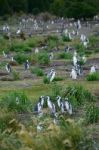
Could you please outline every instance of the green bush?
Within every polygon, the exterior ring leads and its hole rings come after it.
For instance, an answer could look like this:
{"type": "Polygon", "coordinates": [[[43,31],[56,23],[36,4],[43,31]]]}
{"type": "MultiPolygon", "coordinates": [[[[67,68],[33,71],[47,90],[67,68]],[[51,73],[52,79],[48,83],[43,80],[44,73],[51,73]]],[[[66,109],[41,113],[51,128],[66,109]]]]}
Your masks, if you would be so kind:
{"type": "Polygon", "coordinates": [[[33,48],[38,47],[39,47],[45,44],[45,38],[41,36],[36,36],[32,38],[27,40],[25,44],[29,47],[33,48]]]}
{"type": "Polygon", "coordinates": [[[50,83],[49,79],[45,76],[43,79],[43,83],[48,84],[50,83]]]}
{"type": "Polygon", "coordinates": [[[88,56],[92,54],[93,53],[93,49],[92,51],[87,51],[89,50],[85,51],[85,54],[88,56]]]}
{"type": "Polygon", "coordinates": [[[40,68],[33,68],[32,67],[31,72],[37,75],[38,76],[43,76],[44,74],[43,70],[40,68]]]}
{"type": "Polygon", "coordinates": [[[25,94],[16,92],[13,92],[4,97],[2,99],[0,102],[0,107],[3,108],[7,109],[7,110],[12,112],[12,111],[21,113],[26,112],[27,112],[31,111],[32,107],[32,106],[30,101],[25,94]]]}
{"type": "Polygon", "coordinates": [[[31,58],[23,53],[19,53],[15,55],[14,58],[16,61],[17,62],[20,64],[24,63],[27,59],[30,60],[31,60],[31,58]]]}
{"type": "Polygon", "coordinates": [[[6,109],[2,108],[0,108],[0,131],[2,132],[8,127],[9,121],[13,119],[13,116],[15,118],[14,114],[12,112],[8,112],[6,109]]]}
{"type": "Polygon", "coordinates": [[[87,81],[99,81],[99,72],[95,72],[97,73],[94,73],[87,75],[87,81]]]}
{"type": "Polygon", "coordinates": [[[94,53],[99,53],[99,48],[98,48],[94,50],[94,53]]]}
{"type": "Polygon", "coordinates": [[[48,35],[48,40],[58,41],[58,37],[54,35],[50,35],[49,37],[48,35]]]}
{"type": "Polygon", "coordinates": [[[54,99],[56,103],[56,97],[59,95],[61,95],[62,89],[62,87],[58,84],[55,82],[52,84],[52,96],[54,99]]]}
{"type": "Polygon", "coordinates": [[[41,65],[48,65],[50,62],[49,57],[47,53],[39,53],[38,56],[38,63],[41,65]]]}
{"type": "Polygon", "coordinates": [[[61,77],[55,77],[53,81],[60,81],[65,80],[61,77]]]}
{"type": "Polygon", "coordinates": [[[15,69],[12,73],[13,79],[15,80],[19,80],[20,79],[20,75],[19,72],[16,72],[15,69]]]}
{"type": "Polygon", "coordinates": [[[84,55],[85,53],[85,47],[81,44],[77,44],[75,47],[75,48],[80,55],[84,55]]]}
{"type": "Polygon", "coordinates": [[[94,123],[98,121],[99,119],[99,108],[93,104],[91,104],[87,106],[85,112],[85,119],[87,123],[94,123]]]}
{"type": "Polygon", "coordinates": [[[47,40],[47,44],[49,49],[55,48],[57,44],[58,40],[58,37],[56,36],[48,36],[46,40],[47,40]]]}
{"type": "Polygon", "coordinates": [[[71,102],[75,107],[83,104],[89,101],[91,102],[95,100],[95,98],[88,90],[84,89],[85,88],[79,85],[77,85],[73,86],[75,85],[67,87],[67,89],[63,92],[63,96],[66,97],[68,97],[69,98],[71,102]]]}
{"type": "Polygon", "coordinates": [[[30,39],[32,40],[27,41],[27,45],[32,48],[37,46],[37,41],[34,40],[34,39],[30,39]]]}
{"type": "Polygon", "coordinates": [[[36,64],[38,61],[38,54],[34,54],[32,55],[31,56],[31,62],[32,64],[36,64]]]}
{"type": "Polygon", "coordinates": [[[60,53],[58,57],[61,59],[72,59],[72,54],[68,52],[69,53],[62,52],[64,53],[60,53]]]}
{"type": "Polygon", "coordinates": [[[72,40],[69,38],[70,37],[63,34],[62,36],[62,40],[65,42],[70,42],[72,40]]]}
{"type": "Polygon", "coordinates": [[[50,40],[49,39],[48,44],[49,49],[52,49],[56,47],[56,41],[50,40]]]}
{"type": "Polygon", "coordinates": [[[93,36],[92,35],[89,39],[90,43],[90,47],[91,47],[95,48],[99,41],[99,37],[93,36]]]}
{"type": "Polygon", "coordinates": [[[10,51],[19,52],[31,52],[32,50],[30,47],[24,44],[18,43],[13,43],[10,48],[10,51]]]}

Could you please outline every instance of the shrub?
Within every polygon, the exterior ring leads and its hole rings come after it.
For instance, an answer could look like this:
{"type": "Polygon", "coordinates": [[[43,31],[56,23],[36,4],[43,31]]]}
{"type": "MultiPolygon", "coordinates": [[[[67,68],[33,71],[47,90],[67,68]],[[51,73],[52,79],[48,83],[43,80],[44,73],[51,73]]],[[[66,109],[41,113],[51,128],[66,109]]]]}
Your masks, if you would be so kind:
{"type": "Polygon", "coordinates": [[[90,47],[94,47],[94,49],[99,41],[99,38],[95,36],[91,36],[89,39],[90,43],[90,47]]]}
{"type": "Polygon", "coordinates": [[[85,112],[85,119],[87,123],[94,123],[98,121],[99,117],[99,108],[93,104],[91,104],[87,106],[85,112]]]}
{"type": "Polygon", "coordinates": [[[8,126],[10,120],[14,118],[12,117],[15,117],[13,113],[12,112],[8,112],[6,109],[2,108],[0,110],[0,131],[3,132],[8,126]]]}
{"type": "Polygon", "coordinates": [[[61,77],[55,77],[53,81],[60,81],[65,80],[61,77]]]}
{"type": "Polygon", "coordinates": [[[16,72],[15,69],[12,73],[13,79],[15,80],[19,80],[20,79],[20,75],[19,72],[16,72]]]}
{"type": "Polygon", "coordinates": [[[47,40],[47,44],[49,49],[51,49],[55,47],[56,47],[58,41],[58,37],[56,36],[48,36],[46,40],[47,40]]]}
{"type": "Polygon", "coordinates": [[[23,53],[19,53],[15,55],[14,58],[16,61],[17,62],[20,64],[24,63],[27,59],[30,60],[31,58],[23,53]]]}
{"type": "Polygon", "coordinates": [[[43,76],[44,74],[43,70],[40,68],[33,68],[32,67],[31,72],[37,75],[38,76],[43,76]]]}
{"type": "Polygon", "coordinates": [[[75,47],[75,48],[80,55],[84,55],[85,53],[85,47],[81,44],[77,44],[75,47]]]}
{"type": "Polygon", "coordinates": [[[87,75],[87,80],[90,81],[99,81],[99,72],[95,72],[97,73],[94,73],[87,75]]]}
{"type": "Polygon", "coordinates": [[[54,49],[52,48],[56,47],[56,41],[54,40],[48,40],[48,48],[50,49],[54,49]]]}
{"type": "MultiPolygon", "coordinates": [[[[38,123],[39,122],[35,120],[37,119],[33,119],[33,124],[32,126],[28,126],[28,128],[26,128],[24,124],[20,123],[22,124],[16,122],[15,126],[16,124],[17,129],[16,132],[12,132],[9,134],[5,133],[7,132],[0,133],[0,139],[1,145],[0,145],[1,150],[4,150],[5,148],[8,150],[27,149],[40,150],[38,149],[44,150],[42,149],[47,149],[52,150],[50,149],[59,150],[93,150],[95,149],[92,138],[91,133],[87,132],[89,131],[88,129],[84,129],[80,123],[71,119],[69,119],[65,120],[64,118],[60,117],[59,119],[60,125],[57,126],[51,122],[53,121],[48,118],[44,119],[43,122],[44,132],[40,131],[38,133],[36,126],[37,128],[38,123]],[[19,128],[17,127],[21,126],[21,128],[19,128]],[[34,124],[35,126],[35,127],[33,126],[34,124]]],[[[10,129],[13,131],[14,126],[15,125],[11,124],[12,125],[10,129]]]]}
{"type": "Polygon", "coordinates": [[[62,36],[62,40],[65,42],[70,42],[72,40],[69,38],[70,37],[63,34],[62,36]]]}
{"type": "Polygon", "coordinates": [[[31,48],[26,46],[27,47],[23,47],[22,51],[24,52],[28,52],[27,53],[32,51],[32,49],[31,48]]]}
{"type": "Polygon", "coordinates": [[[25,94],[16,92],[13,92],[4,97],[2,99],[0,102],[0,107],[3,108],[7,109],[9,111],[19,112],[20,113],[27,112],[31,111],[31,108],[32,106],[30,101],[25,94]]]}
{"type": "Polygon", "coordinates": [[[42,46],[46,45],[45,44],[45,38],[44,37],[40,37],[36,36],[38,37],[34,37],[32,38],[27,40],[25,44],[26,45],[28,46],[26,47],[31,47],[32,48],[42,46]]]}
{"type": "Polygon", "coordinates": [[[50,62],[49,57],[47,53],[42,53],[38,54],[38,63],[41,65],[48,65],[50,62]]]}
{"type": "Polygon", "coordinates": [[[55,97],[56,99],[57,95],[61,95],[62,87],[58,84],[54,82],[52,85],[52,97],[55,99],[56,102],[56,100],[55,97]]]}
{"type": "Polygon", "coordinates": [[[59,56],[60,59],[72,59],[72,54],[71,53],[67,53],[63,52],[64,53],[60,53],[59,56]]]}
{"type": "Polygon", "coordinates": [[[49,37],[48,35],[48,40],[58,41],[58,37],[54,35],[52,36],[51,34],[49,37]]]}
{"type": "Polygon", "coordinates": [[[32,39],[28,41],[27,44],[28,46],[32,48],[37,46],[37,41],[36,41],[32,39]]]}
{"type": "Polygon", "coordinates": [[[88,56],[92,54],[93,53],[93,49],[92,51],[87,50],[86,52],[85,50],[85,54],[88,56]]]}
{"type": "Polygon", "coordinates": [[[24,44],[18,43],[14,43],[16,44],[12,44],[10,48],[10,51],[19,52],[31,52],[32,50],[30,47],[24,44]]]}
{"type": "Polygon", "coordinates": [[[43,79],[43,83],[48,84],[50,83],[49,79],[45,76],[43,79]]]}
{"type": "Polygon", "coordinates": [[[38,54],[35,54],[31,55],[31,64],[36,64],[38,61],[38,54]]]}
{"type": "Polygon", "coordinates": [[[64,97],[68,97],[71,101],[72,104],[76,106],[75,107],[83,104],[89,101],[91,101],[91,102],[95,100],[95,98],[89,91],[84,89],[83,87],[79,85],[77,85],[73,86],[75,85],[71,86],[67,87],[67,88],[63,94],[64,97]]]}
{"type": "Polygon", "coordinates": [[[17,52],[22,51],[20,50],[24,48],[24,44],[14,43],[13,43],[10,48],[10,51],[14,51],[17,52]]]}

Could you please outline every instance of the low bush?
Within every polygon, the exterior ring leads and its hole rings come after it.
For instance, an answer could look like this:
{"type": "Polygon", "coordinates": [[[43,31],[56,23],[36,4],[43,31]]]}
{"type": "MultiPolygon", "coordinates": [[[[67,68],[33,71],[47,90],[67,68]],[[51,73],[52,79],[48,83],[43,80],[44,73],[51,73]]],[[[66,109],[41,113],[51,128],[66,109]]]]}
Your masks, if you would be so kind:
{"type": "Polygon", "coordinates": [[[19,53],[15,55],[14,58],[16,61],[17,62],[20,64],[24,63],[27,59],[30,60],[31,60],[31,58],[23,53],[19,53]]]}
{"type": "Polygon", "coordinates": [[[53,81],[60,81],[65,80],[61,77],[55,77],[53,81]]]}
{"type": "Polygon", "coordinates": [[[85,119],[86,123],[94,123],[98,121],[99,119],[99,109],[96,105],[95,107],[95,104],[91,104],[87,106],[85,110],[85,119]]]}
{"type": "Polygon", "coordinates": [[[75,85],[67,87],[65,91],[63,92],[63,96],[66,97],[68,97],[73,105],[76,107],[81,105],[89,101],[91,102],[95,100],[95,98],[88,90],[84,89],[85,88],[79,85],[77,85],[73,86],[75,85]]]}
{"type": "Polygon", "coordinates": [[[58,41],[58,37],[54,35],[52,36],[53,35],[48,36],[47,40],[48,39],[49,40],[58,41]]]}
{"type": "Polygon", "coordinates": [[[7,134],[5,133],[7,132],[0,133],[0,139],[1,145],[0,145],[2,150],[4,150],[6,146],[7,148],[5,149],[15,150],[20,149],[24,150],[27,149],[40,150],[38,149],[44,150],[42,149],[47,149],[52,150],[50,149],[58,150],[56,149],[63,150],[91,150],[95,149],[95,147],[93,143],[93,139],[92,138],[91,133],[87,132],[90,130],[83,128],[84,127],[80,123],[71,119],[64,120],[66,119],[64,117],[60,117],[59,120],[58,119],[60,125],[56,126],[58,125],[53,124],[51,119],[45,117],[42,124],[43,124],[42,130],[40,130],[38,131],[36,127],[38,126],[38,121],[35,120],[37,119],[33,119],[33,124],[32,126],[28,126],[28,129],[24,124],[16,122],[15,121],[15,125],[13,124],[11,124],[10,130],[14,132],[7,134]],[[15,126],[16,124],[16,132],[13,131],[13,129],[15,126]],[[20,124],[20,126],[22,127],[18,128],[20,124]],[[33,126],[34,124],[35,126],[35,127],[33,126]]]}
{"type": "Polygon", "coordinates": [[[31,48],[25,44],[17,43],[13,43],[10,48],[10,51],[19,52],[31,52],[32,50],[32,48],[31,48]]]}
{"type": "Polygon", "coordinates": [[[43,70],[40,68],[33,68],[32,67],[31,72],[37,75],[38,76],[43,76],[44,74],[43,70]]]}
{"type": "Polygon", "coordinates": [[[84,55],[86,50],[85,51],[85,47],[81,44],[77,44],[76,46],[75,44],[75,48],[80,55],[84,55]]]}
{"type": "Polygon", "coordinates": [[[17,72],[14,70],[13,69],[12,75],[14,80],[19,80],[20,79],[20,75],[19,72],[17,72]]]}
{"type": "Polygon", "coordinates": [[[49,84],[50,83],[49,79],[45,76],[44,75],[43,82],[45,84],[49,84]]]}
{"type": "Polygon", "coordinates": [[[30,100],[29,100],[25,94],[16,92],[13,92],[4,97],[2,99],[0,102],[0,107],[3,108],[8,109],[6,110],[13,112],[11,111],[22,113],[31,111],[32,107],[30,100]]]}
{"type": "Polygon", "coordinates": [[[63,34],[62,36],[62,40],[65,42],[70,42],[72,40],[69,38],[70,37],[63,34]]]}
{"type": "Polygon", "coordinates": [[[39,53],[38,56],[38,63],[41,65],[49,65],[50,62],[49,57],[47,53],[39,53]]]}
{"type": "Polygon", "coordinates": [[[9,121],[13,119],[13,117],[15,117],[13,113],[12,112],[8,112],[6,109],[2,108],[0,108],[0,131],[2,132],[8,127],[9,123],[9,121]]]}
{"type": "Polygon", "coordinates": [[[94,73],[87,75],[87,81],[99,81],[99,72],[95,72],[97,73],[94,73]]]}
{"type": "Polygon", "coordinates": [[[93,53],[93,49],[92,51],[87,51],[89,50],[85,51],[85,54],[88,56],[92,54],[93,53]]]}
{"type": "Polygon", "coordinates": [[[58,57],[60,58],[58,59],[72,59],[72,54],[68,52],[69,53],[62,52],[64,53],[60,53],[58,57]]]}
{"type": "Polygon", "coordinates": [[[62,86],[61,86],[55,82],[52,84],[52,96],[54,99],[56,103],[56,99],[55,98],[59,95],[61,95],[62,91],[62,86]]]}
{"type": "Polygon", "coordinates": [[[49,50],[55,48],[58,42],[58,37],[53,35],[54,36],[48,36],[47,39],[46,39],[49,50]]]}

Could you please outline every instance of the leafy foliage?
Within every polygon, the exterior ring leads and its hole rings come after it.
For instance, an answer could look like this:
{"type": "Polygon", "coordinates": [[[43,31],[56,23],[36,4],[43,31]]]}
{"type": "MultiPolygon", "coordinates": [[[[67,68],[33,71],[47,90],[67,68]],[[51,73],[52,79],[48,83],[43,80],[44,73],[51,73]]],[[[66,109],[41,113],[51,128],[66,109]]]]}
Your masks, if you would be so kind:
{"type": "Polygon", "coordinates": [[[38,56],[38,63],[42,65],[48,65],[50,62],[49,57],[47,53],[39,53],[38,56]]]}
{"type": "Polygon", "coordinates": [[[14,58],[16,61],[17,62],[20,64],[24,63],[27,59],[30,60],[31,58],[23,53],[17,53],[14,57],[14,58]]]}
{"type": "Polygon", "coordinates": [[[49,79],[45,76],[44,75],[43,81],[45,84],[49,84],[50,83],[49,79]]]}
{"type": "Polygon", "coordinates": [[[69,51],[68,53],[62,52],[64,53],[60,53],[59,56],[60,59],[72,59],[72,55],[69,51]]]}
{"type": "Polygon", "coordinates": [[[23,112],[27,112],[31,111],[31,108],[32,106],[30,101],[25,94],[16,92],[13,92],[4,97],[2,99],[0,102],[0,107],[3,108],[7,109],[8,111],[12,111],[22,113],[23,112]]]}
{"type": "Polygon", "coordinates": [[[43,76],[44,74],[43,70],[40,68],[33,68],[32,67],[31,72],[37,75],[38,76],[43,76]]]}
{"type": "Polygon", "coordinates": [[[12,73],[13,79],[15,80],[19,80],[20,79],[20,75],[19,72],[16,72],[15,69],[12,73]]]}
{"type": "Polygon", "coordinates": [[[52,80],[55,81],[61,81],[65,79],[61,77],[60,77],[56,77],[52,80]]]}
{"type": "Polygon", "coordinates": [[[69,98],[71,102],[74,106],[78,106],[83,104],[87,102],[87,101],[91,101],[91,102],[95,100],[95,98],[89,91],[84,89],[82,86],[78,85],[79,86],[75,85],[77,86],[72,86],[66,87],[68,88],[64,91],[66,92],[63,92],[64,97],[67,97],[65,96],[69,97],[69,98]]]}
{"type": "Polygon", "coordinates": [[[67,36],[63,34],[62,36],[62,40],[65,42],[70,42],[71,41],[69,37],[70,36],[67,36]]]}
{"type": "Polygon", "coordinates": [[[99,72],[95,72],[97,73],[94,73],[87,75],[87,80],[90,81],[99,81],[99,72]]]}
{"type": "Polygon", "coordinates": [[[31,52],[31,48],[28,46],[24,44],[16,43],[18,44],[13,43],[10,48],[10,51],[19,52],[31,52]]]}
{"type": "Polygon", "coordinates": [[[87,123],[94,123],[98,121],[99,117],[99,109],[96,105],[95,107],[95,104],[91,103],[93,104],[91,104],[87,106],[85,112],[86,110],[85,115],[85,119],[87,123]]]}

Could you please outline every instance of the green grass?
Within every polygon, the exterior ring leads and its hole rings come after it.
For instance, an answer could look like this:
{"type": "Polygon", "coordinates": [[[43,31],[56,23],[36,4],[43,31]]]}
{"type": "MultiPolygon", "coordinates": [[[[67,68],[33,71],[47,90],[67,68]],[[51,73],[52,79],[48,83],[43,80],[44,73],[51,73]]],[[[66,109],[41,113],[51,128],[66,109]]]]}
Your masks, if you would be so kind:
{"type": "Polygon", "coordinates": [[[62,52],[64,53],[59,53],[58,58],[61,59],[71,60],[72,59],[72,55],[69,51],[68,53],[62,52]]]}
{"type": "Polygon", "coordinates": [[[36,74],[38,76],[43,76],[44,75],[44,71],[40,68],[34,67],[35,68],[31,68],[31,73],[36,74]]]}
{"type": "MultiPolygon", "coordinates": [[[[46,93],[49,94],[51,93],[51,88],[53,84],[47,84],[47,85],[43,83],[43,79],[41,79],[33,81],[31,80],[17,81],[13,81],[13,85],[12,82],[8,81],[10,82],[6,81],[6,83],[2,81],[0,81],[0,97],[1,97],[7,93],[11,92],[12,91],[21,91],[25,93],[34,101],[35,100],[40,96],[42,95],[46,95],[46,93]],[[29,87],[26,87],[26,85],[29,85],[29,87]],[[9,87],[10,84],[10,89],[9,87]]],[[[90,92],[95,93],[97,92],[98,94],[99,89],[99,85],[97,81],[96,82],[95,80],[93,85],[93,81],[87,82],[89,81],[79,81],[81,82],[77,81],[65,80],[63,81],[58,81],[59,85],[63,86],[61,87],[66,87],[70,85],[79,85],[79,84],[85,87],[86,87],[86,90],[87,88],[90,92]]]]}
{"type": "Polygon", "coordinates": [[[99,72],[95,72],[97,73],[92,73],[88,75],[87,76],[87,80],[90,81],[99,81],[99,72]]]}

